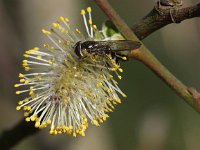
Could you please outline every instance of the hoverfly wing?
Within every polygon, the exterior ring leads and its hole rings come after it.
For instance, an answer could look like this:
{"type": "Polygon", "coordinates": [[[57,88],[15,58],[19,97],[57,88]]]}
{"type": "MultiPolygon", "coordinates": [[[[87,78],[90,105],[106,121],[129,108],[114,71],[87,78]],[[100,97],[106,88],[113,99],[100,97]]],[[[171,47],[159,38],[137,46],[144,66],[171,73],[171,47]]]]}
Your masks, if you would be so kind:
{"type": "Polygon", "coordinates": [[[112,51],[128,51],[140,48],[141,47],[141,43],[137,41],[125,40],[109,40],[111,41],[106,41],[106,44],[109,45],[112,51]]]}

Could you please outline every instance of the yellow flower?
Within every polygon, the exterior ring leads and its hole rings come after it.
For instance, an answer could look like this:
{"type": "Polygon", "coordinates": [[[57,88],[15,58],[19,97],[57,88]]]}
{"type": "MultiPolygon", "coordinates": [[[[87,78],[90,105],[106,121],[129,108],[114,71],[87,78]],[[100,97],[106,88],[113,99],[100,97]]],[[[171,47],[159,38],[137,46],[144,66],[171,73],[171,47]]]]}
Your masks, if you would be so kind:
{"type": "Polygon", "coordinates": [[[73,29],[69,22],[69,18],[60,17],[59,21],[53,23],[53,27],[49,31],[44,29],[42,31],[50,40],[51,44],[44,44],[42,48],[36,47],[25,52],[22,66],[25,68],[26,73],[19,73],[20,82],[14,86],[17,88],[21,88],[15,94],[24,94],[26,98],[18,102],[17,110],[23,109],[25,111],[24,115],[27,122],[31,121],[35,121],[35,127],[40,128],[44,128],[50,125],[50,134],[56,135],[62,133],[72,134],[74,137],[78,134],[85,136],[85,131],[88,127],[89,120],[94,125],[98,126],[108,118],[107,112],[112,112],[116,104],[121,102],[118,93],[125,97],[127,96],[119,89],[116,81],[113,76],[113,71],[121,80],[121,76],[117,73],[123,71],[120,67],[110,55],[106,53],[106,57],[96,54],[92,54],[84,51],[85,58],[81,60],[76,54],[74,50],[74,46],[78,41],[97,40],[105,40],[105,38],[93,23],[91,13],[91,8],[89,6],[86,11],[81,9],[81,11],[87,34],[85,38],[79,29],[73,29]]]}

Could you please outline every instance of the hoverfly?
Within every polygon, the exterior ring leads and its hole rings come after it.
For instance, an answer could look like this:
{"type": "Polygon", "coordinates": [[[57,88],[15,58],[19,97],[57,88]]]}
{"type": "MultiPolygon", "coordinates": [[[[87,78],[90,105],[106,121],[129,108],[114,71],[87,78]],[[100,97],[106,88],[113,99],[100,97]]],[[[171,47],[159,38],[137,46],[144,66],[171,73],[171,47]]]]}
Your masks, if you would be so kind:
{"type": "Polygon", "coordinates": [[[83,51],[87,51],[88,53],[100,55],[111,54],[111,56],[117,58],[115,59],[120,59],[119,54],[117,57],[116,52],[123,51],[128,51],[132,50],[137,49],[141,46],[141,43],[137,41],[125,40],[109,40],[107,41],[87,41],[83,42],[79,41],[74,45],[75,52],[77,56],[81,59],[85,57],[83,53],[83,51]]]}

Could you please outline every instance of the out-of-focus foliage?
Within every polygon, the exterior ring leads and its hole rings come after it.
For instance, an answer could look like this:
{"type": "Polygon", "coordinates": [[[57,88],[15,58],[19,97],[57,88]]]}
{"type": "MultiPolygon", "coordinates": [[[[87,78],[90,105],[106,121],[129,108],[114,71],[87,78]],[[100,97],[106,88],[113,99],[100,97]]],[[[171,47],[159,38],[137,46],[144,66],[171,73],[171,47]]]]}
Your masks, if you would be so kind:
{"type": "MultiPolygon", "coordinates": [[[[200,119],[199,115],[187,105],[155,75],[141,63],[134,60],[122,64],[124,67],[123,79],[120,81],[120,85],[125,91],[128,96],[121,105],[118,105],[116,110],[111,115],[110,119],[100,127],[91,127],[86,133],[86,137],[80,137],[76,138],[65,136],[51,136],[45,130],[34,136],[23,141],[15,148],[16,150],[25,149],[30,150],[39,149],[82,150],[86,149],[105,150],[130,150],[134,149],[141,150],[175,150],[179,149],[184,150],[198,150],[200,146],[199,137],[200,139],[200,119]]],[[[11,127],[18,122],[21,117],[21,113],[14,110],[19,97],[14,96],[14,91],[13,84],[17,82],[17,77],[22,68],[21,65],[22,55],[24,51],[38,45],[41,45],[45,40],[41,32],[42,28],[50,27],[51,22],[55,21],[62,15],[70,18],[74,25],[81,27],[83,23],[80,15],[80,9],[91,5],[93,9],[93,19],[99,27],[106,18],[105,16],[93,1],[83,0],[27,0],[0,0],[0,70],[0,90],[0,113],[1,121],[0,126],[1,130],[11,127]]],[[[177,25],[174,24],[167,26],[146,38],[144,42],[147,46],[171,72],[188,85],[192,85],[200,89],[200,52],[199,37],[200,25],[200,20],[196,19],[192,19],[183,22],[177,25]]],[[[126,0],[122,2],[121,0],[111,0],[109,1],[129,25],[136,23],[141,18],[145,16],[153,7],[155,1],[140,1],[126,0]]],[[[197,3],[197,0],[185,0],[184,5],[191,5],[197,3]]]]}

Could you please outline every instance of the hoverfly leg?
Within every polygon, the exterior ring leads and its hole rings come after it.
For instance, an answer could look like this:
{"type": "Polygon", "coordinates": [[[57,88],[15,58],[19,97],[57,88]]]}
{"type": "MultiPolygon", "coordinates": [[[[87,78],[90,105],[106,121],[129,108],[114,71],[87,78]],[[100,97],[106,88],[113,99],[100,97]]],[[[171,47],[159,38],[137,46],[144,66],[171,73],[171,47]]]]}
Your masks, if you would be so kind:
{"type": "Polygon", "coordinates": [[[111,56],[113,60],[114,59],[116,63],[118,63],[117,56],[118,55],[114,52],[111,52],[111,56]]]}
{"type": "Polygon", "coordinates": [[[121,54],[117,54],[115,55],[116,59],[116,62],[118,65],[119,61],[127,61],[122,58],[124,57],[128,57],[125,55],[121,54]]]}
{"type": "Polygon", "coordinates": [[[83,57],[79,57],[78,60],[80,62],[84,60],[87,56],[81,56],[83,57]]]}
{"type": "MultiPolygon", "coordinates": [[[[105,52],[104,53],[103,51],[102,56],[106,58],[106,59],[111,61],[113,59],[116,61],[113,56],[115,56],[111,53],[106,54],[108,53],[105,52]],[[109,55],[110,54],[110,57],[109,55]]],[[[112,67],[110,63],[109,65],[109,62],[104,59],[103,60],[106,65],[107,66],[109,67],[106,67],[109,72],[111,70],[108,68],[112,67]]]]}
{"type": "MultiPolygon", "coordinates": [[[[105,58],[110,60],[110,58],[106,53],[105,51],[98,51],[98,55],[105,58]]],[[[105,59],[102,59],[104,64],[106,64],[106,66],[109,66],[108,61],[107,63],[105,59]]],[[[107,68],[109,71],[108,67],[107,68]]]]}

